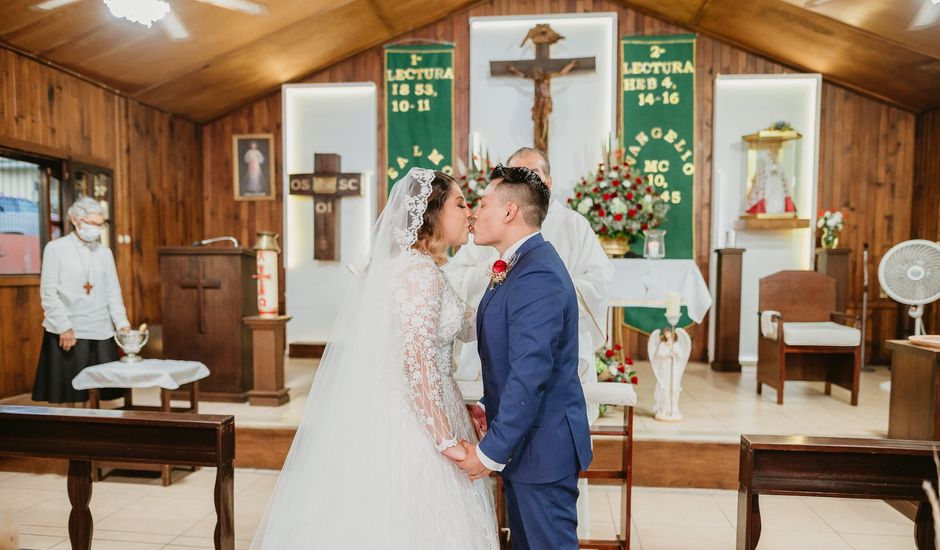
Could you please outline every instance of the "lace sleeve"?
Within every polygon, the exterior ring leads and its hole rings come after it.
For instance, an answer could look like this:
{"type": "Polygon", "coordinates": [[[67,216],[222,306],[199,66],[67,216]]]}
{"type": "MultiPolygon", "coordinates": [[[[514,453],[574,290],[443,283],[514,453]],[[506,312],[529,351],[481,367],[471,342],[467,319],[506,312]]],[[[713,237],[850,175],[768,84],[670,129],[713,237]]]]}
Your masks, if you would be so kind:
{"type": "Polygon", "coordinates": [[[402,330],[403,361],[411,402],[420,419],[431,436],[438,451],[455,446],[457,442],[445,411],[442,375],[437,362],[437,353],[434,339],[438,326],[445,282],[443,275],[433,263],[420,262],[409,267],[400,278],[400,283],[393,293],[394,308],[402,330]]]}
{"type": "Polygon", "coordinates": [[[464,343],[469,343],[477,340],[476,327],[476,310],[470,306],[466,306],[464,310],[463,323],[460,333],[456,336],[458,340],[464,343]]]}

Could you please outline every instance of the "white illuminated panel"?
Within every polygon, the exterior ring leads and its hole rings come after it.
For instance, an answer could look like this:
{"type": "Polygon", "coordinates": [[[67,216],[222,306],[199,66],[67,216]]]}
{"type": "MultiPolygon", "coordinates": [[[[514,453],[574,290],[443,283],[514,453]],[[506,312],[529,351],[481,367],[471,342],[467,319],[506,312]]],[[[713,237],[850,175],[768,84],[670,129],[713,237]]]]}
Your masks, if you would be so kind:
{"type": "Polygon", "coordinates": [[[368,249],[370,230],[376,218],[377,94],[374,82],[342,84],[297,84],[282,86],[284,226],[282,236],[286,274],[286,313],[294,317],[287,326],[288,341],[326,342],[352,276],[345,266],[362,260],[368,249]],[[363,173],[364,197],[345,197],[338,199],[339,217],[339,260],[331,262],[313,260],[314,246],[313,198],[309,196],[293,196],[289,194],[289,175],[293,173],[311,173],[314,167],[314,153],[333,153],[341,155],[341,171],[363,173]]]}
{"type": "Polygon", "coordinates": [[[602,159],[602,146],[608,138],[614,142],[616,138],[617,49],[619,45],[616,13],[592,13],[575,15],[544,15],[509,17],[474,17],[470,19],[470,114],[471,148],[485,147],[493,160],[503,161],[520,146],[533,146],[533,123],[531,113],[534,97],[534,85],[532,80],[506,76],[490,77],[489,61],[533,59],[536,53],[531,42],[519,47],[529,29],[540,23],[547,23],[565,38],[550,48],[552,58],[596,57],[596,68],[594,73],[573,73],[551,79],[551,92],[554,104],[549,124],[549,151],[554,185],[553,194],[563,200],[569,196],[575,183],[602,159]]]}
{"type": "MultiPolygon", "coordinates": [[[[711,240],[713,249],[731,246],[727,239],[741,213],[746,179],[746,148],[742,138],[781,120],[788,122],[803,136],[798,143],[800,162],[795,199],[799,218],[810,218],[810,228],[772,231],[734,231],[735,247],[746,249],[743,258],[740,340],[740,362],[753,364],[757,358],[758,318],[758,283],[761,278],[786,269],[813,270],[814,256],[819,138],[819,118],[822,80],[820,74],[791,74],[787,75],[719,75],[715,83],[712,200],[712,229],[711,240]]],[[[712,261],[710,279],[714,298],[716,277],[716,262],[712,261]]],[[[714,322],[710,326],[710,350],[714,342],[714,322]]]]}

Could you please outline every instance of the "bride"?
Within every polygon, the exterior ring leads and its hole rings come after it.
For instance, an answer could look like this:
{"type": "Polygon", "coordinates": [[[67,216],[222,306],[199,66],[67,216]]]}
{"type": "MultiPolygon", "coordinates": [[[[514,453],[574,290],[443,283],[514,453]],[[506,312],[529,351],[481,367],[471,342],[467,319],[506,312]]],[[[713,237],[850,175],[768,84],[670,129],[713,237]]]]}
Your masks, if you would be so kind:
{"type": "Polygon", "coordinates": [[[346,297],[322,359],[298,429],[264,517],[252,543],[251,550],[328,549],[351,548],[497,550],[496,521],[490,489],[486,479],[471,482],[452,461],[465,456],[459,440],[476,442],[475,431],[451,373],[453,340],[473,337],[473,314],[446,281],[440,267],[446,260],[446,248],[467,243],[470,211],[455,180],[439,172],[414,168],[392,188],[388,203],[372,231],[372,250],[346,297]]]}

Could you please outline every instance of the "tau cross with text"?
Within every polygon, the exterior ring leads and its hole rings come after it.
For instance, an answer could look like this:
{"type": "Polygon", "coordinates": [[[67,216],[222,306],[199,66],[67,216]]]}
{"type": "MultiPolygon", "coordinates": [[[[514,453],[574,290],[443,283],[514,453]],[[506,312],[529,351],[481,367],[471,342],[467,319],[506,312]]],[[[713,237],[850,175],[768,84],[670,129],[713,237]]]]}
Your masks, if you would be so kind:
{"type": "Polygon", "coordinates": [[[548,128],[549,116],[553,109],[550,87],[552,77],[563,76],[572,72],[593,72],[595,68],[595,57],[556,59],[550,57],[550,46],[564,38],[547,24],[539,24],[529,30],[520,47],[531,39],[536,49],[535,60],[501,61],[490,61],[491,76],[514,76],[534,80],[535,96],[532,112],[532,119],[534,123],[534,147],[548,153],[548,128]]]}
{"type": "Polygon", "coordinates": [[[337,251],[339,240],[338,228],[339,222],[338,198],[349,196],[363,196],[362,177],[360,173],[341,173],[340,171],[341,155],[314,153],[314,174],[290,174],[289,179],[291,195],[312,195],[314,200],[314,260],[338,261],[337,251]]]}

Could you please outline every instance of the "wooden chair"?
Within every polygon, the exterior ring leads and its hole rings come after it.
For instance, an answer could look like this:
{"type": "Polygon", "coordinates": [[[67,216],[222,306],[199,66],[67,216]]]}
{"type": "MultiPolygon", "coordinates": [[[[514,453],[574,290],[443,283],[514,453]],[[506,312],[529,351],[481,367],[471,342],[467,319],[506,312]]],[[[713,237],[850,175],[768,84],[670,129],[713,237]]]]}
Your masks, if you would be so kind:
{"type": "MultiPolygon", "coordinates": [[[[580,478],[589,480],[616,480],[621,488],[620,529],[615,538],[610,540],[594,539],[579,541],[579,548],[597,550],[629,550],[630,544],[633,440],[635,392],[617,383],[582,384],[586,400],[590,403],[605,403],[624,406],[622,425],[596,426],[591,429],[591,437],[617,438],[621,449],[618,467],[608,469],[591,467],[588,471],[580,473],[580,478]]],[[[511,550],[511,536],[504,498],[502,478],[496,476],[496,508],[500,545],[502,550],[511,550]]],[[[457,380],[458,385],[466,403],[475,403],[482,395],[482,381],[457,380]]]]}
{"type": "Polygon", "coordinates": [[[759,330],[757,374],[757,393],[761,395],[763,383],[777,389],[777,403],[783,405],[784,384],[786,380],[824,381],[826,395],[831,395],[832,383],[851,391],[851,405],[857,406],[858,398],[860,363],[860,343],[859,318],[834,311],[836,296],[834,279],[813,271],[783,271],[761,279],[759,283],[759,325],[763,315],[765,325],[770,322],[770,330],[759,330]],[[838,324],[850,320],[854,328],[838,324]]]}

